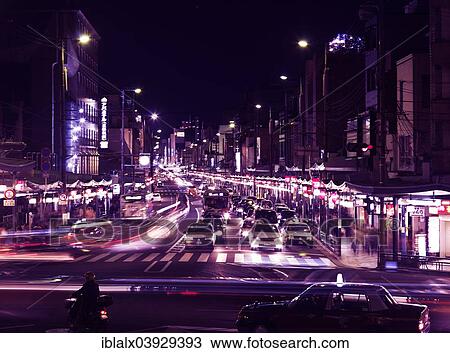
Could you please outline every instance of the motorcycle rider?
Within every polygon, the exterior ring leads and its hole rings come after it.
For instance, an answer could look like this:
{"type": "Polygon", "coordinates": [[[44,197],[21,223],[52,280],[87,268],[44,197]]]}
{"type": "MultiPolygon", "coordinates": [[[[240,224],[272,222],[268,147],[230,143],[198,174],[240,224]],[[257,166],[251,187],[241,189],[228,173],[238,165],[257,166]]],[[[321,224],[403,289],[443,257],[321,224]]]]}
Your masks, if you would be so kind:
{"type": "Polygon", "coordinates": [[[89,271],[84,274],[85,282],[81,288],[72,294],[72,297],[77,298],[77,300],[74,306],[71,311],[72,322],[73,322],[75,327],[87,328],[92,321],[96,313],[98,300],[100,294],[99,287],[95,279],[95,273],[89,271]]]}

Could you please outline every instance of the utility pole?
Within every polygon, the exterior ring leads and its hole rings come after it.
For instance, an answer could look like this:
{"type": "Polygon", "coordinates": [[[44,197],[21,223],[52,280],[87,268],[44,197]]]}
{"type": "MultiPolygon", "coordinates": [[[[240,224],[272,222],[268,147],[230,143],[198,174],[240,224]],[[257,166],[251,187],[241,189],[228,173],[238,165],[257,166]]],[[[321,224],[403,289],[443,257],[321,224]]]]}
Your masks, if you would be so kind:
{"type": "Polygon", "coordinates": [[[273,131],[272,110],[270,106],[269,109],[269,155],[269,174],[271,178],[273,175],[273,131]]]}
{"type": "MultiPolygon", "coordinates": [[[[386,137],[387,133],[386,118],[384,110],[385,103],[384,94],[384,84],[385,64],[385,60],[383,59],[378,61],[377,68],[377,118],[379,125],[378,129],[379,131],[378,142],[377,147],[379,151],[379,171],[378,180],[379,184],[384,184],[386,176],[386,137]]],[[[384,0],[379,0],[379,4],[377,14],[377,59],[383,57],[385,49],[384,40],[384,0]]]]}
{"type": "Polygon", "coordinates": [[[125,106],[125,92],[122,88],[121,93],[121,161],[120,165],[121,171],[120,170],[121,179],[120,177],[121,194],[124,194],[124,183],[125,185],[124,178],[125,177],[124,170],[124,128],[125,112],[124,114],[125,106]]]}

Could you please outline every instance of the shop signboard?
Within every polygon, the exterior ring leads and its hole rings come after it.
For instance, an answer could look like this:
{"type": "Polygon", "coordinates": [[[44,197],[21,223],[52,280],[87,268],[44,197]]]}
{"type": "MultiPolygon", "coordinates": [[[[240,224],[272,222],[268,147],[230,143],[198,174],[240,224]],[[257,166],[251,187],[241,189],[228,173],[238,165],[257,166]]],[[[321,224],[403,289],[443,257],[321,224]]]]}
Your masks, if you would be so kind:
{"type": "Polygon", "coordinates": [[[425,217],[426,213],[425,211],[425,207],[421,206],[408,206],[407,208],[407,212],[413,217],[425,217]]]}

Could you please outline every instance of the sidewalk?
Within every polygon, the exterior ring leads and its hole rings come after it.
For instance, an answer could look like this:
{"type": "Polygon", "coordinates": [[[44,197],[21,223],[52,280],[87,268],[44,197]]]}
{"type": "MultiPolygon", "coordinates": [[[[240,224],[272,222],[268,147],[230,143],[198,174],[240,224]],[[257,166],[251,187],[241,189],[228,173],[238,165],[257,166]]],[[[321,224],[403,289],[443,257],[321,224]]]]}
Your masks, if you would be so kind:
{"type": "Polygon", "coordinates": [[[377,249],[372,250],[368,251],[368,247],[366,246],[365,241],[368,241],[367,235],[365,231],[357,229],[355,229],[355,237],[341,238],[341,255],[340,260],[346,265],[350,267],[376,268],[378,264],[378,254],[377,249]],[[357,241],[356,243],[354,242],[355,238],[357,241]]]}
{"type": "Polygon", "coordinates": [[[365,252],[361,244],[356,248],[356,254],[352,247],[351,243],[353,239],[349,238],[343,238],[341,244],[341,254],[340,261],[347,266],[351,267],[364,268],[376,268],[378,261],[378,254],[375,250],[371,255],[365,252]]]}

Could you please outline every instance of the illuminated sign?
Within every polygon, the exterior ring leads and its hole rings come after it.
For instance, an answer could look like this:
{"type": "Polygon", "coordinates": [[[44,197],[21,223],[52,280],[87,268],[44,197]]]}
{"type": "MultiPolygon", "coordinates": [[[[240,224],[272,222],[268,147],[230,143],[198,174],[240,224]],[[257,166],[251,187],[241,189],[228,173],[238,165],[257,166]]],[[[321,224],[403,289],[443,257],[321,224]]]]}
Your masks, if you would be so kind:
{"type": "Polygon", "coordinates": [[[100,149],[104,149],[108,148],[108,144],[107,129],[108,129],[107,122],[107,99],[108,98],[104,97],[101,100],[101,124],[100,149]]]}
{"type": "Polygon", "coordinates": [[[185,132],[183,131],[177,131],[176,133],[176,137],[183,137],[184,139],[185,135],[185,132]]]}

